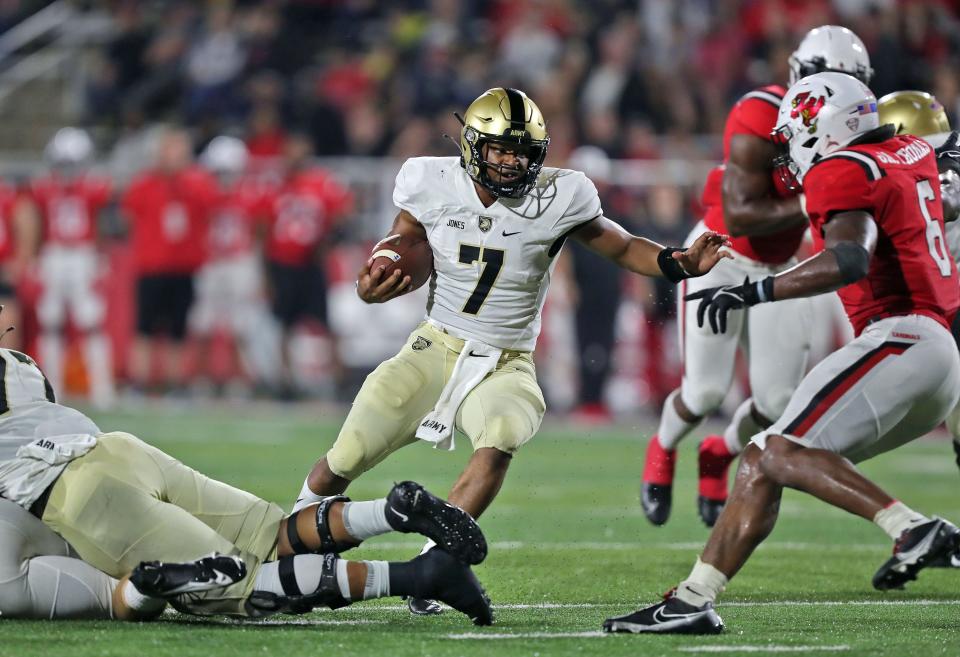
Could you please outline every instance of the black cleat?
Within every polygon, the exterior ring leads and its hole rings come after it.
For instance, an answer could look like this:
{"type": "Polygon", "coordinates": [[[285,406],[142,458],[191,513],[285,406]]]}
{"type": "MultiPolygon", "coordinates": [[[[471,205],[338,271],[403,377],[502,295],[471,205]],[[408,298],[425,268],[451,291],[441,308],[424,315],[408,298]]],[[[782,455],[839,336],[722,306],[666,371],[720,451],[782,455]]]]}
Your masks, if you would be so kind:
{"type": "Polygon", "coordinates": [[[872,579],[873,587],[879,590],[902,589],[906,583],[916,579],[919,571],[935,562],[956,554],[960,546],[960,530],[951,523],[939,518],[934,519],[904,531],[895,543],[893,556],[880,567],[872,579]]]}
{"type": "Polygon", "coordinates": [[[427,616],[432,615],[439,615],[443,613],[443,606],[434,600],[420,598],[406,597],[408,608],[411,614],[427,616]]]}
{"type": "Polygon", "coordinates": [[[641,502],[644,514],[649,521],[654,525],[661,526],[666,523],[670,515],[672,503],[672,485],[660,485],[643,482],[641,489],[641,502]]]}
{"type": "Polygon", "coordinates": [[[671,592],[663,601],[637,611],[630,614],[605,620],[603,624],[603,631],[610,633],[652,633],[675,634],[719,634],[724,630],[724,623],[709,602],[700,607],[695,607],[675,597],[671,592]]]}
{"type": "Polygon", "coordinates": [[[934,568],[960,568],[960,548],[949,553],[945,553],[937,557],[933,557],[927,562],[927,567],[934,568]]]}
{"type": "Polygon", "coordinates": [[[416,564],[416,592],[410,597],[431,600],[438,600],[467,615],[475,625],[491,625],[493,621],[493,612],[490,600],[481,584],[469,567],[441,549],[435,548],[413,559],[411,563],[416,564]]]}
{"type": "Polygon", "coordinates": [[[960,467],[960,441],[953,439],[952,444],[953,450],[956,458],[954,458],[959,469],[960,467]]]}
{"type": "Polygon", "coordinates": [[[141,594],[151,597],[166,598],[186,593],[196,593],[229,586],[243,579],[246,575],[246,566],[239,557],[215,554],[197,560],[184,563],[142,562],[131,572],[130,581],[141,594]]]}
{"type": "Polygon", "coordinates": [[[395,485],[387,496],[386,515],[388,523],[397,531],[405,533],[418,533],[432,540],[445,551],[467,564],[480,564],[487,556],[487,545],[484,535],[475,521],[468,513],[458,507],[436,497],[419,484],[411,481],[405,481],[395,485]]]}
{"type": "Polygon", "coordinates": [[[725,501],[720,501],[709,498],[702,495],[698,495],[697,502],[698,513],[701,519],[708,528],[712,528],[716,523],[725,505],[725,501]]]}

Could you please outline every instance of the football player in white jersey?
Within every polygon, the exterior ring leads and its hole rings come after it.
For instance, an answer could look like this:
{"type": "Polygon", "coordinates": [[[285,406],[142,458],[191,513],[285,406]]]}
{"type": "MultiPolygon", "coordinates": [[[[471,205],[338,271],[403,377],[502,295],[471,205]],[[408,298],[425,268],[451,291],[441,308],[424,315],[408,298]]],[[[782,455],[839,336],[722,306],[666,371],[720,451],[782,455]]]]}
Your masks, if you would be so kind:
{"type": "MultiPolygon", "coordinates": [[[[304,483],[297,506],[341,494],[353,480],[398,449],[420,438],[451,449],[454,429],[461,431],[472,442],[473,454],[447,499],[478,518],[500,490],[514,452],[532,437],[539,428],[546,405],[536,379],[532,354],[540,328],[540,314],[556,257],[566,238],[575,239],[623,268],[646,276],[665,276],[674,281],[706,273],[724,256],[725,236],[707,231],[687,249],[669,248],[630,234],[603,214],[595,185],[581,172],[543,166],[550,140],[538,106],[520,90],[494,87],[475,100],[461,119],[460,157],[420,157],[407,160],[397,176],[393,199],[399,209],[390,234],[430,242],[434,266],[425,318],[396,357],[386,360],[366,379],[332,448],[314,467],[304,483]]],[[[357,294],[368,303],[382,303],[408,291],[411,278],[398,269],[384,280],[382,267],[370,270],[371,259],[358,275],[357,294]]],[[[440,607],[412,599],[410,609],[416,613],[437,613],[440,607]]]]}
{"type": "Polygon", "coordinates": [[[277,612],[302,613],[318,606],[340,607],[358,600],[394,595],[439,596],[480,625],[492,623],[490,602],[468,566],[486,558],[486,542],[474,519],[410,481],[397,484],[385,499],[353,503],[332,499],[287,517],[277,506],[203,475],[125,432],[104,433],[84,414],[56,403],[50,384],[30,356],[0,347],[0,618],[108,618],[147,620],[159,614],[168,601],[182,611],[199,615],[218,614],[257,617],[277,612]],[[348,562],[338,556],[364,539],[392,531],[416,532],[435,540],[443,547],[405,563],[374,561],[348,562]]]}

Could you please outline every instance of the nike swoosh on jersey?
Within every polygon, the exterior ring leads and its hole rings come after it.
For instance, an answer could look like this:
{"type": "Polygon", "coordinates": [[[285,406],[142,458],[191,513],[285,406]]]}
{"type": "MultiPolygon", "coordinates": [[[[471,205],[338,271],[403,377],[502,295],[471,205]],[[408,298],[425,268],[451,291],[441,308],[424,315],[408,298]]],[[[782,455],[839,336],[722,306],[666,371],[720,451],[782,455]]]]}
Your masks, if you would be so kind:
{"type": "Polygon", "coordinates": [[[489,355],[483,354],[477,354],[475,353],[471,350],[468,355],[472,357],[489,357],[489,355]]]}
{"type": "Polygon", "coordinates": [[[523,231],[508,232],[504,230],[502,233],[503,236],[506,237],[518,234],[522,232],[523,231]]]}

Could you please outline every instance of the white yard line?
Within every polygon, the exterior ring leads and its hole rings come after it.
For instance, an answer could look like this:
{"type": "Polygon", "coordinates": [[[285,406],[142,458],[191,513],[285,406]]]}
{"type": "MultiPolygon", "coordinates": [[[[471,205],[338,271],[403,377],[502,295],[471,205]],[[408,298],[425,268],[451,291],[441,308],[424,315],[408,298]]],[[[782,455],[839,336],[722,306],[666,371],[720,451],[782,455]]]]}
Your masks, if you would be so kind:
{"type": "Polygon", "coordinates": [[[348,626],[371,625],[385,625],[391,621],[384,619],[379,620],[375,619],[292,619],[288,620],[278,619],[269,619],[260,621],[252,621],[258,625],[285,626],[348,626]]]}
{"type": "MultiPolygon", "coordinates": [[[[683,550],[701,550],[705,543],[700,541],[682,542],[660,542],[654,543],[632,542],[575,541],[567,542],[512,541],[498,541],[490,543],[490,549],[498,550],[544,549],[551,550],[574,550],[578,549],[628,551],[642,549],[683,550]]],[[[868,543],[836,544],[782,541],[773,541],[759,545],[759,550],[811,551],[859,551],[881,549],[890,549],[886,542],[868,543]]],[[[406,541],[376,541],[366,544],[366,548],[399,549],[421,549],[424,542],[406,541]]]]}
{"type": "MultiPolygon", "coordinates": [[[[717,645],[683,646],[676,649],[681,652],[698,653],[754,652],[758,653],[831,652],[845,651],[851,648],[847,645],[827,645],[823,646],[809,645],[782,645],[769,644],[765,645],[717,645]]],[[[444,638],[455,640],[496,640],[583,638],[600,638],[613,635],[598,631],[586,631],[584,632],[555,632],[484,633],[480,632],[454,633],[446,634],[444,638]]]]}
{"type": "Polygon", "coordinates": [[[765,653],[810,652],[839,651],[845,651],[851,648],[847,645],[820,646],[810,645],[801,646],[785,645],[706,645],[702,646],[687,646],[676,648],[680,652],[701,653],[750,652],[765,653]]]}
{"type": "Polygon", "coordinates": [[[559,632],[555,633],[545,632],[505,633],[453,633],[445,635],[445,638],[457,640],[490,640],[513,639],[533,639],[556,638],[596,638],[606,636],[602,631],[587,631],[585,632],[559,632]]]}
{"type": "MultiPolygon", "coordinates": [[[[859,600],[837,601],[794,600],[774,601],[759,601],[755,602],[743,601],[719,602],[717,607],[721,612],[724,607],[791,607],[814,606],[875,606],[880,607],[919,606],[960,606],[960,599],[935,600],[929,599],[903,600],[859,600]]],[[[494,610],[533,610],[572,609],[605,609],[622,607],[626,609],[638,606],[636,601],[597,603],[556,603],[550,602],[526,604],[493,604],[494,610]]],[[[406,604],[400,605],[356,606],[337,611],[338,614],[347,613],[374,613],[378,611],[409,611],[406,604]]]]}

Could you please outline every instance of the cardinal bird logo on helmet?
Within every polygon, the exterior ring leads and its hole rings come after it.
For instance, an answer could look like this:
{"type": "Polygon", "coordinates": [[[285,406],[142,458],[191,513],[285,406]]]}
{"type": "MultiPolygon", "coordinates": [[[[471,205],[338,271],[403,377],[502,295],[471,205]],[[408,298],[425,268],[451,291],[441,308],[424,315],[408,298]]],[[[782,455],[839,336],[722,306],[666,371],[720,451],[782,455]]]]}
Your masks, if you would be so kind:
{"type": "Polygon", "coordinates": [[[801,118],[804,125],[808,128],[810,133],[814,133],[816,130],[817,117],[825,102],[824,96],[812,97],[809,92],[805,91],[796,95],[792,102],[792,110],[790,114],[791,118],[801,118]]]}

